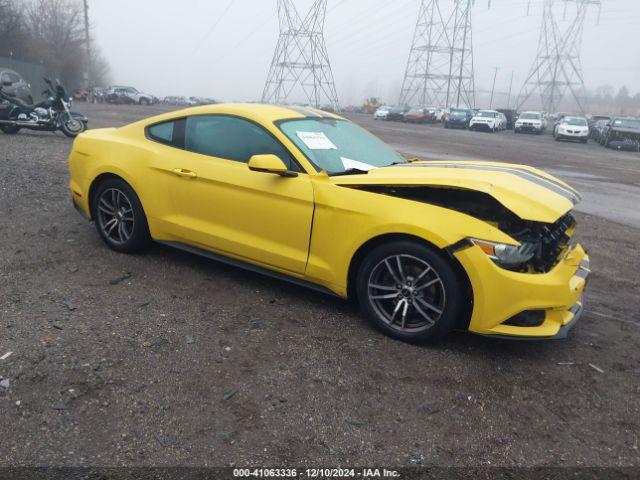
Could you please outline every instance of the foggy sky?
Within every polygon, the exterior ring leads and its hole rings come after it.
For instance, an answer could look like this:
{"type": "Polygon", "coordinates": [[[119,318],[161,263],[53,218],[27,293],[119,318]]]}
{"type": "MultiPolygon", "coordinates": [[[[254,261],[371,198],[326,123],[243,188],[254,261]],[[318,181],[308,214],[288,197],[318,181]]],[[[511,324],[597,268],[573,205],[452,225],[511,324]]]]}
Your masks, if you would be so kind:
{"type": "MultiPolygon", "coordinates": [[[[146,92],[162,97],[168,95],[205,96],[224,101],[252,101],[260,98],[278,36],[276,0],[89,0],[93,36],[109,62],[114,83],[134,86],[146,92]]],[[[376,95],[391,103],[396,101],[401,85],[417,16],[420,0],[328,0],[325,37],[341,105],[360,104],[366,96],[376,95]]],[[[491,89],[495,67],[499,67],[496,84],[497,92],[507,92],[514,71],[514,95],[518,93],[535,58],[542,12],[542,0],[531,0],[530,15],[526,16],[528,0],[493,0],[489,10],[486,0],[476,0],[473,15],[474,58],[477,89],[491,89]]],[[[585,25],[582,60],[586,86],[590,89],[607,84],[617,88],[626,84],[633,94],[640,92],[640,0],[602,0],[603,5],[599,26],[595,7],[589,14],[585,25]]],[[[300,11],[310,4],[309,0],[295,0],[300,11]]]]}

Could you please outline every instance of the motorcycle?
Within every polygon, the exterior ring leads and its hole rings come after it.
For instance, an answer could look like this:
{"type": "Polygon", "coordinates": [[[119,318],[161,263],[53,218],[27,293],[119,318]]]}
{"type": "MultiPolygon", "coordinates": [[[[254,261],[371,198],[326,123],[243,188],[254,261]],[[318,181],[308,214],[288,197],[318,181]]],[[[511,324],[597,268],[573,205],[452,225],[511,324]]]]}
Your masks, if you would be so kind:
{"type": "Polygon", "coordinates": [[[55,132],[59,130],[68,137],[73,138],[87,129],[88,119],[83,115],[70,111],[72,101],[65,89],[57,80],[55,85],[46,77],[44,81],[49,87],[42,93],[47,99],[39,103],[32,105],[4,92],[1,87],[10,85],[6,83],[0,84],[0,130],[6,134],[16,134],[23,128],[34,130],[55,132]]]}

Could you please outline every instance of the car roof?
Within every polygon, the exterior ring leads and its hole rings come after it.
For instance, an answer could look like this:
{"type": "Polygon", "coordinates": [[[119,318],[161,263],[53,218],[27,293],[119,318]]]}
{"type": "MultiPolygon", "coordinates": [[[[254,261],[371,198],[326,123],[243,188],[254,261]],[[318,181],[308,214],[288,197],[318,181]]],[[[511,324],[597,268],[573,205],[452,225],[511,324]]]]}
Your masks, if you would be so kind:
{"type": "Polygon", "coordinates": [[[135,124],[141,124],[148,125],[168,120],[188,116],[213,114],[237,116],[269,123],[290,119],[321,118],[344,119],[334,114],[310,107],[294,106],[284,106],[267,104],[233,103],[224,104],[224,103],[192,107],[175,111],[149,118],[135,124]]]}

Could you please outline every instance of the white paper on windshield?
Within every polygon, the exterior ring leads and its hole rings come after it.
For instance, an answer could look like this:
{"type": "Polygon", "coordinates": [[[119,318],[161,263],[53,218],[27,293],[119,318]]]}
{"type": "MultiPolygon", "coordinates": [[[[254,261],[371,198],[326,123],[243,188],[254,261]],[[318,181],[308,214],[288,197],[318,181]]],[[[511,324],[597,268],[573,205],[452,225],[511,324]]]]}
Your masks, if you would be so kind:
{"type": "Polygon", "coordinates": [[[323,132],[309,132],[297,131],[296,134],[304,143],[309,149],[314,150],[336,150],[337,148],[328,138],[323,132]]]}
{"type": "Polygon", "coordinates": [[[340,157],[343,164],[344,170],[351,169],[356,169],[360,170],[367,171],[378,168],[378,167],[362,162],[344,157],[340,157]]]}

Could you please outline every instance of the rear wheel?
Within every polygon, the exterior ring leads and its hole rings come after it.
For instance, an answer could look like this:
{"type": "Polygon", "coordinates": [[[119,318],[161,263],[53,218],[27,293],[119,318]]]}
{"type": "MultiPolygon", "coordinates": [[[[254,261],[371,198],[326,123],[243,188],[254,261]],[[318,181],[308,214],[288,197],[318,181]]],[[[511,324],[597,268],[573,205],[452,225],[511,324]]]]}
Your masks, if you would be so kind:
{"type": "Polygon", "coordinates": [[[9,125],[2,125],[0,128],[1,131],[6,134],[17,134],[20,130],[21,128],[17,126],[9,125]]]}
{"type": "Polygon", "coordinates": [[[409,241],[394,241],[379,246],[370,252],[360,266],[356,281],[358,300],[363,311],[374,326],[393,338],[410,342],[424,342],[435,341],[450,332],[454,327],[462,310],[465,294],[461,284],[449,262],[436,250],[420,243],[409,241]]]}
{"type": "Polygon", "coordinates": [[[93,210],[93,215],[98,233],[109,248],[122,253],[133,253],[144,249],[150,242],[150,235],[146,217],[138,196],[128,184],[119,178],[111,178],[100,184],[94,196],[92,204],[93,210]]]}

